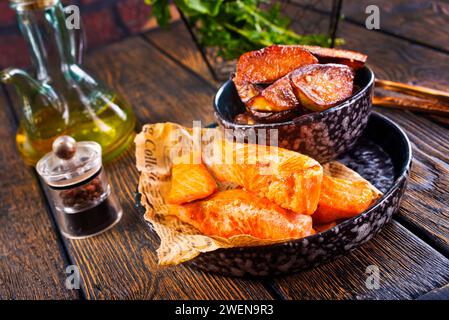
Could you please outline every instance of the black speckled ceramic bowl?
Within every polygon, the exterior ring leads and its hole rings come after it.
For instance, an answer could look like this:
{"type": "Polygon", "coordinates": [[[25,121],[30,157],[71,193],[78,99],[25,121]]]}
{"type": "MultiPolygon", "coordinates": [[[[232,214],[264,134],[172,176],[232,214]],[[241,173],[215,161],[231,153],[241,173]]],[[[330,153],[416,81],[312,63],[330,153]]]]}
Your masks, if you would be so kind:
{"type": "Polygon", "coordinates": [[[365,67],[356,72],[354,83],[359,90],[353,96],[342,103],[325,111],[307,114],[289,121],[276,123],[248,125],[236,124],[233,120],[236,115],[245,112],[245,108],[239,97],[232,80],[227,81],[218,91],[214,100],[215,115],[219,125],[227,129],[233,129],[236,135],[247,136],[247,129],[278,129],[279,146],[306,154],[323,163],[334,159],[341,154],[352,148],[362,133],[367,123],[372,104],[372,96],[374,85],[374,74],[369,68],[365,67]]]}
{"type": "MultiPolygon", "coordinates": [[[[221,249],[200,255],[196,258],[186,263],[206,271],[233,276],[269,276],[296,272],[311,268],[344,255],[369,240],[380,231],[383,226],[390,221],[392,216],[399,207],[400,201],[405,190],[410,168],[412,156],[411,145],[405,133],[394,122],[374,112],[370,117],[366,129],[354,148],[342,155],[337,159],[363,176],[384,193],[383,197],[371,208],[357,216],[347,220],[328,230],[305,238],[273,245],[221,249]]],[[[137,201],[143,214],[145,210],[137,201]]]]}

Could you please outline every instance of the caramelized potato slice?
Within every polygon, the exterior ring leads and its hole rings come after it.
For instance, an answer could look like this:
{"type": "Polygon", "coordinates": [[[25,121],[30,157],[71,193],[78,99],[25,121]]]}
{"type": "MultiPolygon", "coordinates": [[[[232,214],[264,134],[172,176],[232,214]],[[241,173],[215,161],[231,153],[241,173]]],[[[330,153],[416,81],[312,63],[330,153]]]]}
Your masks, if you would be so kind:
{"type": "Polygon", "coordinates": [[[245,125],[251,125],[256,123],[249,112],[244,112],[246,113],[237,114],[239,115],[235,116],[234,121],[235,123],[245,125]]]}
{"type": "Polygon", "coordinates": [[[305,49],[295,46],[274,45],[262,49],[245,53],[238,60],[236,73],[233,79],[241,100],[245,103],[259,93],[255,84],[265,84],[274,82],[299,67],[310,64],[318,63],[318,59],[305,49]]]}
{"type": "Polygon", "coordinates": [[[299,47],[307,50],[311,53],[317,57],[320,63],[335,63],[347,65],[355,70],[362,68],[364,66],[367,59],[367,55],[355,51],[340,49],[331,48],[327,48],[316,46],[300,45],[299,47]]]}
{"type": "Polygon", "coordinates": [[[270,112],[276,112],[289,110],[293,109],[298,106],[299,102],[296,97],[290,82],[290,78],[288,74],[281,78],[266,88],[258,95],[252,98],[246,105],[249,108],[260,111],[270,112]]]}
{"type": "Polygon", "coordinates": [[[207,197],[217,190],[217,186],[216,182],[203,163],[189,163],[187,157],[183,159],[185,160],[173,165],[172,170],[171,188],[166,198],[167,203],[172,204],[181,204],[190,202],[207,197]]]}
{"type": "Polygon", "coordinates": [[[254,120],[258,123],[276,123],[289,121],[295,118],[303,115],[307,113],[299,107],[292,109],[283,111],[275,112],[269,112],[254,110],[256,109],[247,108],[248,112],[254,120]]]}
{"type": "Polygon", "coordinates": [[[236,89],[242,102],[246,104],[249,101],[254,97],[261,93],[263,89],[262,87],[255,84],[250,83],[246,82],[238,82],[234,76],[233,80],[236,87],[236,89]]]}
{"type": "Polygon", "coordinates": [[[315,111],[323,111],[337,104],[350,97],[353,91],[353,83],[354,75],[352,69],[345,65],[335,64],[312,64],[297,69],[290,74],[291,84],[300,103],[304,108],[315,111]]]}
{"type": "Polygon", "coordinates": [[[238,82],[242,81],[250,83],[270,83],[275,81],[290,72],[304,65],[313,64],[318,62],[317,58],[313,56],[310,52],[302,48],[295,46],[274,45],[255,51],[248,52],[240,56],[237,66],[237,70],[235,80],[238,82]]]}
{"type": "Polygon", "coordinates": [[[377,196],[367,182],[363,181],[353,181],[337,178],[327,176],[323,176],[320,196],[317,209],[312,216],[313,222],[317,225],[326,224],[337,220],[350,218],[361,213],[370,207],[377,198],[377,196]]]}

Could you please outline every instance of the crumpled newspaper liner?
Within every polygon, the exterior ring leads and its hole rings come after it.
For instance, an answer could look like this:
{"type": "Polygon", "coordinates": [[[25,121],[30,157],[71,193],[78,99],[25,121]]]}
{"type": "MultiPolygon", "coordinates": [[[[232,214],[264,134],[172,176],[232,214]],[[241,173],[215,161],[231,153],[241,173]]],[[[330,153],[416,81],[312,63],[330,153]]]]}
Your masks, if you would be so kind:
{"type": "MultiPolygon", "coordinates": [[[[220,137],[221,130],[216,128],[212,129],[189,129],[173,123],[158,123],[143,126],[142,132],[135,137],[136,151],[136,161],[137,167],[141,174],[138,189],[141,195],[141,202],[146,210],[144,217],[146,221],[150,222],[161,241],[160,246],[157,250],[159,265],[175,265],[193,259],[201,253],[209,252],[222,248],[262,245],[277,243],[292,240],[288,238],[280,240],[262,240],[246,235],[234,236],[228,239],[203,235],[195,228],[173,216],[167,215],[167,206],[164,200],[164,195],[169,191],[173,148],[179,147],[180,141],[190,147],[198,147],[198,142],[203,147],[212,142],[212,139],[194,139],[201,135],[208,137],[220,137]]],[[[377,189],[355,172],[338,162],[331,162],[323,166],[325,174],[330,176],[352,180],[363,180],[370,185],[378,197],[382,194],[377,189]]],[[[234,188],[234,185],[218,183],[219,190],[234,188]]]]}

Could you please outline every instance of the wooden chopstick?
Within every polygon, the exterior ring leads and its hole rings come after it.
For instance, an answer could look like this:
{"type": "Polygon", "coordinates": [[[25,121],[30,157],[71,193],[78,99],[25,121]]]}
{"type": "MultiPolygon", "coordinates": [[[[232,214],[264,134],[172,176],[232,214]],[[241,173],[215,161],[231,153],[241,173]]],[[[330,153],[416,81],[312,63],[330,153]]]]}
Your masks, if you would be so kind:
{"type": "Polygon", "coordinates": [[[373,96],[373,105],[391,108],[403,109],[412,111],[416,111],[431,114],[449,117],[449,104],[445,104],[437,101],[424,100],[411,98],[402,97],[380,96],[373,96]]]}
{"type": "Polygon", "coordinates": [[[449,103],[449,92],[442,91],[420,86],[411,85],[392,81],[376,79],[375,84],[376,88],[381,88],[387,90],[405,94],[422,98],[426,99],[435,100],[445,103],[449,103]]]}

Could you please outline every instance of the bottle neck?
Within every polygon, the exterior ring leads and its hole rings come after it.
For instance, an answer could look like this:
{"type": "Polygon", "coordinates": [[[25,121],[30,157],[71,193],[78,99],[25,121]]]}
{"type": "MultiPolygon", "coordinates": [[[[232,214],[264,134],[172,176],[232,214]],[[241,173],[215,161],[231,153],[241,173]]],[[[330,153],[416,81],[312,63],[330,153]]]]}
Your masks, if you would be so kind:
{"type": "Polygon", "coordinates": [[[56,1],[53,5],[42,8],[32,9],[16,10],[20,28],[29,46],[31,55],[31,59],[36,69],[38,80],[47,82],[61,80],[69,70],[69,66],[75,63],[70,46],[71,42],[70,35],[65,23],[65,14],[62,6],[60,2],[56,1]]]}

